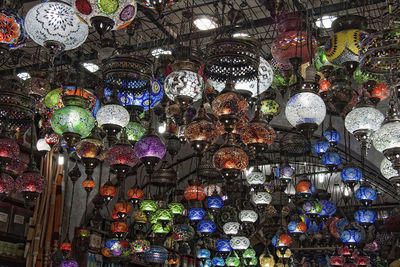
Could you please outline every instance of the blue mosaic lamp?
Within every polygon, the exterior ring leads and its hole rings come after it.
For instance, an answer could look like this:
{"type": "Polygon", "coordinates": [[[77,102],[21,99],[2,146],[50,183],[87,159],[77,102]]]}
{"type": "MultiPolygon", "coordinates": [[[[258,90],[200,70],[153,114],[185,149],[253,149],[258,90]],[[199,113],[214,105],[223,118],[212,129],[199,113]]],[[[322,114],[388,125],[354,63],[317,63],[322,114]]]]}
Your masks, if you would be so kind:
{"type": "Polygon", "coordinates": [[[322,208],[321,213],[320,211],[319,215],[322,219],[322,220],[326,221],[329,217],[334,215],[336,212],[336,208],[335,204],[329,201],[323,200],[318,202],[321,204],[322,208]]]}
{"type": "Polygon", "coordinates": [[[147,263],[151,263],[162,264],[167,260],[168,256],[168,250],[161,246],[153,245],[152,244],[149,251],[145,253],[144,258],[147,263]]]}
{"type": "Polygon", "coordinates": [[[222,253],[228,253],[232,251],[232,248],[230,244],[230,240],[228,239],[222,238],[218,240],[217,240],[215,245],[218,251],[222,253]]]}
{"type": "Polygon", "coordinates": [[[355,196],[357,200],[361,202],[364,206],[369,206],[377,197],[377,192],[373,189],[369,187],[365,186],[362,186],[355,191],[355,196]]]}
{"type": "Polygon", "coordinates": [[[339,132],[332,128],[331,128],[324,131],[323,135],[328,142],[332,144],[336,144],[340,142],[341,137],[339,133],[339,132]]]}
{"type": "Polygon", "coordinates": [[[207,198],[207,207],[212,210],[218,210],[222,208],[224,204],[224,202],[221,197],[217,196],[211,196],[207,198]]]}
{"type": "Polygon", "coordinates": [[[275,171],[275,175],[277,179],[283,181],[281,182],[289,183],[294,177],[294,169],[289,166],[288,164],[284,164],[284,166],[282,166],[276,169],[275,171]]]}
{"type": "Polygon", "coordinates": [[[351,187],[353,187],[361,180],[362,176],[362,172],[359,168],[348,166],[343,169],[340,174],[343,182],[351,187]]]}
{"type": "Polygon", "coordinates": [[[193,208],[188,211],[188,216],[189,220],[194,221],[200,221],[205,217],[206,213],[204,209],[200,208],[193,208]]]}
{"type": "Polygon", "coordinates": [[[327,152],[322,155],[321,160],[322,164],[326,167],[329,169],[327,170],[333,171],[336,167],[340,165],[342,161],[342,158],[339,153],[338,153],[330,148],[327,152]]]}
{"type": "Polygon", "coordinates": [[[305,223],[301,221],[290,221],[288,224],[288,231],[292,234],[296,235],[305,233],[307,229],[307,227],[305,223]]]}
{"type": "Polygon", "coordinates": [[[216,225],[213,221],[209,220],[201,220],[197,225],[197,229],[201,234],[206,235],[211,235],[216,229],[216,225]]]}
{"type": "Polygon", "coordinates": [[[207,249],[199,249],[197,252],[197,258],[200,259],[209,259],[211,255],[210,251],[207,249]]]}
{"type": "Polygon", "coordinates": [[[321,140],[317,142],[313,145],[313,152],[318,155],[322,155],[322,154],[327,152],[327,151],[330,147],[330,143],[324,140],[321,140]]]}
{"type": "Polygon", "coordinates": [[[351,248],[355,246],[361,241],[362,237],[361,233],[358,230],[352,229],[348,230],[345,230],[341,233],[340,238],[341,240],[344,244],[349,246],[349,248],[351,248]]]}
{"type": "Polygon", "coordinates": [[[214,257],[212,260],[212,264],[215,266],[225,266],[225,260],[221,257],[214,257]]]}
{"type": "Polygon", "coordinates": [[[370,210],[359,210],[355,212],[354,217],[356,221],[360,224],[364,226],[368,226],[374,223],[376,219],[376,214],[374,211],[370,210]]]}

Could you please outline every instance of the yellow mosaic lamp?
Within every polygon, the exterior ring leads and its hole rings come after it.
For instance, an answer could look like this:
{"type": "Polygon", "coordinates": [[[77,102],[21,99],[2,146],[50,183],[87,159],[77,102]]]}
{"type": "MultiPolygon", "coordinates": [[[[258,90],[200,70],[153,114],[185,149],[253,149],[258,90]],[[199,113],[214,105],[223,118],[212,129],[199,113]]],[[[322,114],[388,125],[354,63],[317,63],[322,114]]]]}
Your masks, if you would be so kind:
{"type": "Polygon", "coordinates": [[[275,265],[275,261],[273,256],[269,254],[270,255],[265,255],[264,253],[260,255],[259,260],[261,266],[264,267],[274,267],[275,265]]]}

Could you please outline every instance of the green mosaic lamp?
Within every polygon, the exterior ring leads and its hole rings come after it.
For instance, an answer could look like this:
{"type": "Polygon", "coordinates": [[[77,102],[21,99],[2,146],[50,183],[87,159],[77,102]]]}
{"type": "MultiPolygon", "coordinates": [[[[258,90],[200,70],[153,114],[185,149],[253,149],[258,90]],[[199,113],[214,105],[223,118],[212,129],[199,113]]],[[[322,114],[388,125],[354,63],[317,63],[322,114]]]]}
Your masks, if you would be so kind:
{"type": "Polygon", "coordinates": [[[158,207],[157,203],[154,200],[148,199],[144,200],[140,203],[140,210],[148,214],[151,212],[155,212],[158,208],[158,207]]]}
{"type": "Polygon", "coordinates": [[[171,211],[173,215],[182,215],[185,209],[184,205],[180,203],[174,202],[173,203],[169,203],[168,206],[168,207],[171,211]]]}

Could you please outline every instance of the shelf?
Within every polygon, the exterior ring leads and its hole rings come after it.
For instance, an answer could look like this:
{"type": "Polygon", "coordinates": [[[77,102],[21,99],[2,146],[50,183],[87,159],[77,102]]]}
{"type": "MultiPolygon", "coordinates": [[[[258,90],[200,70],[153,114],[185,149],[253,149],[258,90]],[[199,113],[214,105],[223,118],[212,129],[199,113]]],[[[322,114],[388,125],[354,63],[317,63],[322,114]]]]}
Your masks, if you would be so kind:
{"type": "Polygon", "coordinates": [[[15,243],[25,243],[27,238],[18,236],[8,233],[4,232],[0,232],[0,240],[15,243]]]}
{"type": "Polygon", "coordinates": [[[3,266],[7,266],[8,262],[10,265],[8,266],[25,266],[26,261],[25,258],[15,257],[8,256],[2,255],[0,255],[0,263],[5,265],[0,265],[3,266]]]}

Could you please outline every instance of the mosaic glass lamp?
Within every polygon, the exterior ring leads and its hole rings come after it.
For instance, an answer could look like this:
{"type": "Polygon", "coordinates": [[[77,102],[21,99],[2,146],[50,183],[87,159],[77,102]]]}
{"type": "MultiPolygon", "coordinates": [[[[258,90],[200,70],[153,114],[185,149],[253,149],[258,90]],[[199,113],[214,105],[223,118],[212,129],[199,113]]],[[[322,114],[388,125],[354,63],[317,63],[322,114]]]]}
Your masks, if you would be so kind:
{"type": "Polygon", "coordinates": [[[350,247],[356,245],[361,241],[362,237],[361,233],[357,230],[351,229],[349,230],[345,230],[340,234],[340,238],[342,242],[350,247]]]}
{"type": "Polygon", "coordinates": [[[352,187],[360,181],[362,177],[362,173],[360,169],[356,167],[350,166],[344,167],[340,174],[341,176],[342,181],[352,187]]]}
{"type": "Polygon", "coordinates": [[[185,103],[189,104],[196,101],[200,99],[204,88],[204,82],[202,77],[197,73],[193,71],[187,70],[177,70],[179,71],[174,71],[167,76],[165,80],[164,85],[165,92],[169,99],[177,102],[181,104],[185,103]]]}
{"type": "Polygon", "coordinates": [[[168,259],[168,250],[161,246],[155,245],[151,245],[150,250],[144,254],[144,260],[148,263],[162,264],[163,263],[168,259]]]}
{"type": "Polygon", "coordinates": [[[357,200],[361,202],[364,206],[368,206],[369,205],[374,201],[376,200],[377,196],[377,192],[373,189],[370,187],[364,186],[362,186],[355,191],[355,196],[357,200]]]}
{"type": "Polygon", "coordinates": [[[209,220],[201,220],[197,225],[197,229],[201,234],[206,235],[211,235],[216,229],[216,225],[213,221],[209,220]]]}
{"type": "Polygon", "coordinates": [[[72,6],[74,9],[76,14],[82,21],[86,22],[89,26],[93,26],[100,35],[104,35],[106,33],[111,30],[118,30],[123,28],[127,26],[132,22],[136,15],[137,11],[137,3],[133,0],[72,0],[72,6]]]}
{"type": "Polygon", "coordinates": [[[231,238],[230,243],[231,246],[233,250],[242,251],[244,251],[249,248],[250,244],[250,241],[247,237],[243,236],[235,236],[231,238]]]}
{"type": "Polygon", "coordinates": [[[312,148],[314,153],[320,156],[321,155],[327,152],[327,151],[330,147],[330,143],[328,141],[324,140],[320,140],[315,143],[312,148]]]}
{"type": "Polygon", "coordinates": [[[302,234],[306,232],[307,228],[306,224],[304,222],[300,221],[290,221],[288,224],[288,231],[292,234],[302,234]]]}
{"type": "Polygon", "coordinates": [[[371,210],[366,210],[362,209],[360,210],[359,210],[354,213],[354,217],[357,222],[362,225],[366,225],[366,226],[370,225],[374,223],[376,219],[376,214],[375,212],[371,210]]]}
{"type": "Polygon", "coordinates": [[[151,173],[154,167],[165,155],[167,150],[166,146],[162,140],[150,129],[149,133],[143,137],[140,141],[136,142],[134,149],[135,152],[138,157],[143,163],[146,167],[147,172],[151,173]]]}
{"type": "Polygon", "coordinates": [[[59,2],[45,2],[36,5],[29,10],[25,18],[25,26],[26,32],[33,41],[40,45],[48,48],[55,52],[65,50],[70,50],[78,47],[84,43],[88,35],[88,26],[75,16],[73,8],[67,4],[59,2]]]}
{"type": "Polygon", "coordinates": [[[27,40],[27,36],[25,32],[24,19],[19,15],[11,11],[3,9],[0,13],[0,23],[1,27],[0,42],[6,44],[11,48],[17,48],[25,44],[27,40]]]}

